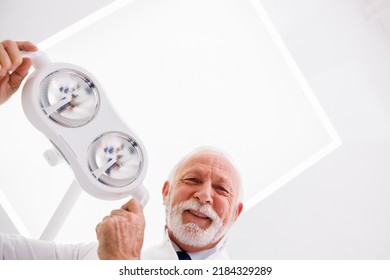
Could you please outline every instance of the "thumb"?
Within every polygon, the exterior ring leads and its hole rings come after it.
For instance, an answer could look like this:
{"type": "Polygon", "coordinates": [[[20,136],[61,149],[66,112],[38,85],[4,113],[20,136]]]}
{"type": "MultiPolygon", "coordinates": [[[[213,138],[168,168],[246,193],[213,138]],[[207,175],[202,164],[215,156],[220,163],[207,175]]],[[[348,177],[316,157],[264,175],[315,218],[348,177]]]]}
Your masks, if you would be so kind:
{"type": "Polygon", "coordinates": [[[137,214],[143,214],[143,209],[141,205],[137,199],[134,198],[130,200],[125,204],[121,207],[121,208],[129,212],[131,212],[137,214]]]}

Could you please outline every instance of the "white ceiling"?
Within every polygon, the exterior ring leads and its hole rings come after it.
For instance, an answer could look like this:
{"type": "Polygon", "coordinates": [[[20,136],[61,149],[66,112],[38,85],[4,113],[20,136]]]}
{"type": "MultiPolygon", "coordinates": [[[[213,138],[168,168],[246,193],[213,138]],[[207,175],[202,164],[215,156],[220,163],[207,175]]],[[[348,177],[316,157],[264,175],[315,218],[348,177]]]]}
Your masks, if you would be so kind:
{"type": "Polygon", "coordinates": [[[390,37],[390,1],[388,0],[366,0],[365,3],[364,8],[363,10],[366,16],[369,21],[377,21],[382,27],[389,37],[390,37]]]}
{"type": "Polygon", "coordinates": [[[239,252],[240,258],[244,259],[249,255],[264,259],[390,259],[390,205],[388,201],[390,194],[390,173],[388,169],[390,165],[390,81],[388,77],[390,70],[390,39],[376,20],[368,20],[365,13],[366,3],[362,1],[347,0],[339,1],[323,1],[299,0],[294,2],[282,0],[263,0],[262,2],[285,42],[310,84],[342,139],[343,143],[341,147],[293,180],[276,193],[255,207],[239,221],[232,238],[235,252],[239,252]],[[240,227],[251,221],[260,225],[243,232],[240,227]]]}
{"type": "MultiPolygon", "coordinates": [[[[267,22],[259,6],[252,6],[250,1],[220,0],[191,2],[146,0],[132,2],[118,10],[91,24],[89,17],[68,32],[63,31],[39,44],[53,61],[64,61],[81,65],[98,77],[108,96],[122,117],[141,136],[149,154],[149,171],[145,183],[151,194],[151,200],[145,211],[146,218],[152,221],[146,234],[145,247],[158,242],[160,237],[152,233],[162,231],[164,218],[161,202],[161,187],[174,161],[198,145],[213,145],[228,151],[240,167],[245,187],[244,199],[247,210],[288,181],[336,148],[341,143],[318,103],[283,46],[276,44],[275,33],[266,27],[267,22]]],[[[19,152],[24,158],[23,162],[17,160],[12,153],[4,153],[3,162],[24,171],[26,176],[16,177],[10,173],[2,175],[3,186],[2,190],[33,237],[38,237],[45,223],[73,177],[63,170],[68,166],[52,169],[36,151],[50,148],[45,138],[37,132],[30,131],[28,146],[24,141],[25,133],[31,130],[31,126],[22,114],[14,117],[13,122],[3,124],[3,129],[9,133],[2,139],[4,147],[20,146],[19,152]],[[35,207],[33,211],[24,207],[32,197],[38,201],[43,194],[51,196],[50,202],[35,207]],[[51,175],[30,177],[37,173],[51,175]],[[30,185],[35,187],[13,187],[30,185]]],[[[56,242],[73,242],[95,240],[94,226],[104,216],[124,202],[108,203],[83,195],[57,238],[56,242]]],[[[6,119],[10,112],[2,111],[0,115],[6,119]]],[[[20,108],[16,101],[12,100],[17,107],[10,109],[15,112],[20,108]]]]}

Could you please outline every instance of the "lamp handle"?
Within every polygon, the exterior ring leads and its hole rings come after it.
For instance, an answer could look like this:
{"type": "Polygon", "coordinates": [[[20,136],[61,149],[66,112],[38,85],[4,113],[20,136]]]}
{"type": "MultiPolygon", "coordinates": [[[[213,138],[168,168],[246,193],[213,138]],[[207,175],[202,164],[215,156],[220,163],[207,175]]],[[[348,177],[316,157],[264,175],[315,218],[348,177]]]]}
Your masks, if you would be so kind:
{"type": "Polygon", "coordinates": [[[141,185],[133,191],[132,190],[131,195],[139,201],[143,208],[145,208],[146,205],[149,200],[149,193],[148,191],[143,184],[141,185]]]}
{"type": "Polygon", "coordinates": [[[44,52],[40,51],[33,52],[21,51],[21,53],[23,58],[28,58],[32,60],[34,68],[37,69],[47,64],[51,63],[50,59],[48,57],[44,52]]]}

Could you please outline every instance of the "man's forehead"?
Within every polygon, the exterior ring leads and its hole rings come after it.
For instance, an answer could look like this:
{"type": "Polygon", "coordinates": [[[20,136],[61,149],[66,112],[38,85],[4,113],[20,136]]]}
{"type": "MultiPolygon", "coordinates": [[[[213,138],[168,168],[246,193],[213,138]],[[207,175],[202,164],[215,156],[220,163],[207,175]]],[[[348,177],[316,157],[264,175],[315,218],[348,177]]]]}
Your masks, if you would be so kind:
{"type": "Polygon", "coordinates": [[[218,154],[214,153],[200,153],[198,154],[192,155],[183,161],[179,168],[179,174],[190,172],[211,172],[216,173],[213,175],[217,175],[223,179],[234,180],[236,177],[236,171],[234,167],[229,160],[222,156],[218,154]]]}

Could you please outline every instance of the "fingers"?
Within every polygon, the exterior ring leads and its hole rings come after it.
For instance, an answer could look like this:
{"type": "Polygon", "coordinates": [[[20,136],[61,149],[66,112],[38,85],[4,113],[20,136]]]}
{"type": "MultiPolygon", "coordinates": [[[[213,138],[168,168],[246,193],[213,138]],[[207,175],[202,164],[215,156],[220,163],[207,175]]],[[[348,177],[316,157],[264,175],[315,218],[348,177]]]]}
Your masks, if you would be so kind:
{"type": "Polygon", "coordinates": [[[114,209],[116,210],[112,210],[110,214],[111,217],[119,216],[120,217],[127,217],[130,213],[127,211],[123,209],[114,209]]]}
{"type": "Polygon", "coordinates": [[[104,217],[100,223],[96,226],[95,230],[98,235],[100,231],[103,226],[108,223],[113,222],[126,221],[130,221],[134,219],[132,218],[138,217],[137,219],[142,218],[140,219],[144,219],[143,215],[143,211],[142,207],[139,202],[135,199],[131,199],[119,209],[112,210],[110,214],[110,215],[104,217]]]}
{"type": "Polygon", "coordinates": [[[142,207],[139,202],[135,199],[131,199],[119,209],[112,210],[109,216],[105,216],[102,220],[96,227],[95,229],[96,233],[99,233],[99,231],[104,223],[107,223],[108,220],[117,220],[115,219],[131,220],[131,215],[141,216],[143,220],[143,211],[142,207]]]}
{"type": "Polygon", "coordinates": [[[120,221],[117,220],[120,219],[126,220],[121,217],[115,216],[105,216],[100,223],[96,225],[95,231],[98,236],[100,235],[102,228],[108,229],[106,228],[112,229],[115,227],[115,223],[120,221]]]}
{"type": "Polygon", "coordinates": [[[123,209],[129,212],[131,212],[137,214],[143,214],[143,210],[142,206],[137,199],[134,198],[130,200],[120,208],[123,209]]]}
{"type": "Polygon", "coordinates": [[[126,221],[130,219],[129,215],[131,215],[131,213],[123,209],[114,209],[116,210],[112,210],[109,216],[105,216],[102,220],[96,227],[95,230],[97,234],[104,223],[107,223],[107,221],[118,221],[123,220],[121,221],[126,221]]]}
{"type": "Polygon", "coordinates": [[[19,50],[24,51],[26,51],[33,52],[38,50],[37,46],[32,43],[28,41],[23,41],[21,42],[16,42],[17,45],[19,50]]]}
{"type": "MultiPolygon", "coordinates": [[[[0,76],[8,75],[8,73],[16,71],[23,61],[22,55],[20,52],[21,50],[28,51],[37,51],[37,47],[32,43],[27,41],[22,42],[18,42],[7,40],[0,43],[0,76]]],[[[26,73],[25,72],[26,66],[25,64],[24,66],[22,74],[26,73]]],[[[26,64],[31,66],[31,64],[26,64]]]]}
{"type": "Polygon", "coordinates": [[[0,75],[4,76],[10,72],[16,70],[18,66],[22,63],[22,56],[20,53],[17,43],[13,41],[7,40],[8,41],[3,41],[0,45],[0,75]]]}
{"type": "Polygon", "coordinates": [[[98,251],[98,255],[100,259],[140,259],[141,251],[143,244],[144,237],[145,221],[142,208],[138,201],[134,199],[132,199],[120,208],[112,211],[109,216],[104,217],[102,221],[96,226],[96,234],[99,242],[98,251]]]}
{"type": "Polygon", "coordinates": [[[32,65],[32,61],[29,59],[23,59],[23,61],[16,70],[12,72],[13,73],[9,76],[9,80],[8,83],[10,87],[12,92],[15,92],[20,86],[24,78],[27,76],[28,72],[32,65]]]}
{"type": "MultiPolygon", "coordinates": [[[[0,77],[2,77],[6,75],[11,68],[12,67],[12,63],[11,58],[6,49],[5,45],[1,44],[0,45],[0,77]]],[[[21,59],[21,56],[20,57],[21,59]]]]}
{"type": "Polygon", "coordinates": [[[33,43],[26,41],[18,42],[7,40],[0,42],[0,104],[6,102],[18,89],[23,80],[27,75],[32,63],[30,59],[22,57],[21,50],[33,52],[39,50],[33,43]]]}

